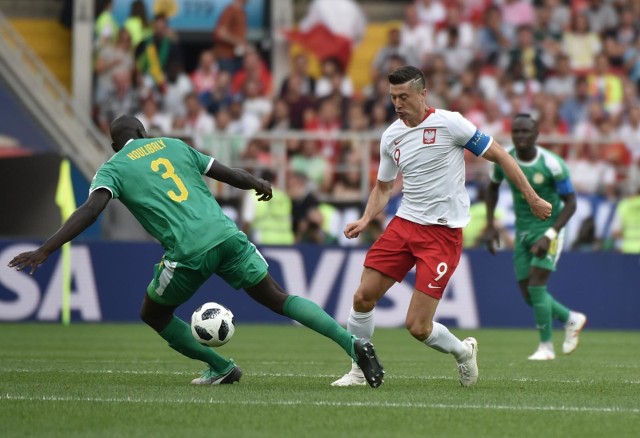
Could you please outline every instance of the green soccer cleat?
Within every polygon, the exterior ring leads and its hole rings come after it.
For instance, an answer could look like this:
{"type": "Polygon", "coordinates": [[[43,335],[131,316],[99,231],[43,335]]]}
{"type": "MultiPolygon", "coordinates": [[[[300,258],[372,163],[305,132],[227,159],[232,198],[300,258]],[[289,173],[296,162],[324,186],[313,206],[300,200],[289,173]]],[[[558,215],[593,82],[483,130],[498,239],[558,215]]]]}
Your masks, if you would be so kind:
{"type": "Polygon", "coordinates": [[[216,374],[214,370],[210,368],[204,371],[202,375],[196,379],[192,380],[191,384],[198,385],[209,385],[232,384],[239,381],[242,375],[242,372],[240,368],[235,365],[230,371],[223,375],[216,374]]]}

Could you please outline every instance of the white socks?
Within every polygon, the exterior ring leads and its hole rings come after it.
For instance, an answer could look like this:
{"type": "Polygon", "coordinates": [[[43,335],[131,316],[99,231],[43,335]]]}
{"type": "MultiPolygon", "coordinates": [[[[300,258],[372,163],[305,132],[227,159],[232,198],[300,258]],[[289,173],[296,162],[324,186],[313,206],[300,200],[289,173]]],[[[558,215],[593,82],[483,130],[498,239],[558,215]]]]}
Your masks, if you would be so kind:
{"type": "Polygon", "coordinates": [[[370,340],[374,331],[374,319],[373,321],[374,310],[367,312],[356,312],[352,306],[347,323],[347,331],[359,338],[362,338],[366,340],[370,340]]]}
{"type": "Polygon", "coordinates": [[[424,341],[426,345],[438,351],[445,353],[450,353],[455,357],[458,362],[462,361],[467,358],[469,352],[465,344],[456,337],[448,330],[446,326],[436,322],[433,322],[433,327],[431,335],[424,341]]]}

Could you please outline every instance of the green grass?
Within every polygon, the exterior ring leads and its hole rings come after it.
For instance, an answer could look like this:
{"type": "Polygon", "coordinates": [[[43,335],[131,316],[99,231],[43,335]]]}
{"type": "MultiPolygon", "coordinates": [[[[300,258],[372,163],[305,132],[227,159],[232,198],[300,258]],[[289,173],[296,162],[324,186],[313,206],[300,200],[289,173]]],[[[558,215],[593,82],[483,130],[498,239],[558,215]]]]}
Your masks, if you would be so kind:
{"type": "MultiPolygon", "coordinates": [[[[387,373],[384,385],[375,390],[368,387],[334,388],[328,384],[349,369],[349,360],[340,348],[303,327],[239,325],[233,340],[218,351],[239,363],[245,373],[240,384],[199,388],[188,384],[204,366],[183,357],[167,347],[163,340],[142,324],[79,324],[68,327],[45,324],[0,324],[0,437],[56,436],[63,437],[334,437],[640,437],[640,332],[585,331],[577,352],[546,363],[532,363],[526,360],[537,344],[534,330],[503,330],[453,331],[460,337],[475,335],[479,341],[480,382],[469,390],[459,386],[453,359],[417,343],[403,330],[377,330],[373,339],[387,373]]],[[[554,336],[558,352],[563,333],[557,331],[554,336]]]]}

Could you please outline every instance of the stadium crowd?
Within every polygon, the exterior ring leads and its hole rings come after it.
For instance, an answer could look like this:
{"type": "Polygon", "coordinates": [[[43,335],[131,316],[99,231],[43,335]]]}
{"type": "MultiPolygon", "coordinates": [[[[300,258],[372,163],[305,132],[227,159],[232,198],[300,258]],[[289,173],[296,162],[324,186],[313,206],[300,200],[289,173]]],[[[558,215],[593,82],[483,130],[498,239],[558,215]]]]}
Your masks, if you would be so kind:
{"type": "MultiPolygon", "coordinates": [[[[376,137],[396,117],[388,93],[387,73],[404,64],[419,66],[427,75],[429,106],[459,111],[482,130],[509,145],[511,117],[519,113],[531,113],[539,122],[541,144],[566,159],[577,194],[612,202],[637,198],[640,181],[640,3],[616,0],[419,0],[402,2],[405,12],[403,22],[389,26],[387,44],[379,48],[370,69],[370,84],[356,90],[343,58],[328,56],[320,60],[320,74],[310,74],[310,52],[292,49],[289,75],[280,83],[273,83],[267,57],[247,40],[245,27],[232,25],[243,17],[246,0],[234,0],[214,28],[211,48],[201,51],[196,69],[186,72],[181,42],[164,15],[150,16],[142,1],[133,1],[130,17],[121,24],[112,17],[108,0],[96,20],[94,116],[97,124],[107,133],[110,121],[122,113],[135,114],[153,135],[185,137],[194,147],[217,156],[223,143],[225,159],[269,176],[277,183],[277,169],[287,169],[286,184],[281,180],[282,196],[291,198],[290,206],[280,206],[280,214],[294,214],[294,229],[272,229],[279,221],[270,220],[263,238],[254,234],[257,243],[300,242],[331,243],[341,240],[327,224],[336,203],[363,203],[376,176],[379,152],[376,137]],[[311,134],[307,136],[284,135],[280,140],[267,139],[259,133],[289,133],[293,131],[311,134]],[[342,132],[363,134],[345,140],[342,132]],[[273,154],[275,147],[283,148],[283,154],[273,154]]],[[[483,162],[468,155],[467,176],[468,185],[482,188],[490,174],[483,162]]],[[[239,219],[247,231],[259,234],[261,209],[244,200],[239,219]]],[[[577,249],[596,249],[603,243],[593,236],[580,237],[577,249]]],[[[612,237],[619,236],[626,221],[616,218],[612,237]]],[[[373,229],[365,244],[375,238],[381,229],[373,229]]]]}

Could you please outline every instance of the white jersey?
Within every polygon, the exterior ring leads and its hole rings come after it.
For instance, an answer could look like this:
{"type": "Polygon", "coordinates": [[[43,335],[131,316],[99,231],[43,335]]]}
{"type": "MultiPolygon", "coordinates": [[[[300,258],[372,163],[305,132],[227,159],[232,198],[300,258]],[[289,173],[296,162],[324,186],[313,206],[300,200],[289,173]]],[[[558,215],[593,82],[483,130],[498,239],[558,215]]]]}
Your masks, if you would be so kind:
{"type": "Polygon", "coordinates": [[[465,173],[464,150],[468,149],[477,156],[482,156],[492,143],[492,138],[479,131],[474,125],[460,114],[456,112],[430,108],[425,119],[417,127],[409,127],[401,120],[397,120],[386,129],[381,138],[381,160],[377,179],[386,182],[394,180],[400,170],[403,177],[403,199],[396,215],[407,220],[420,224],[437,224],[459,229],[467,225],[470,218],[469,211],[470,201],[465,186],[465,173]]]}

